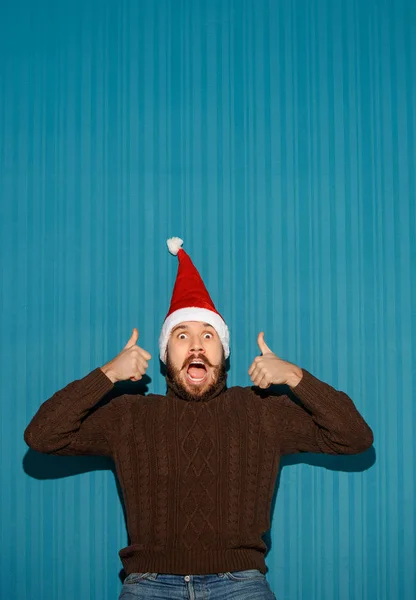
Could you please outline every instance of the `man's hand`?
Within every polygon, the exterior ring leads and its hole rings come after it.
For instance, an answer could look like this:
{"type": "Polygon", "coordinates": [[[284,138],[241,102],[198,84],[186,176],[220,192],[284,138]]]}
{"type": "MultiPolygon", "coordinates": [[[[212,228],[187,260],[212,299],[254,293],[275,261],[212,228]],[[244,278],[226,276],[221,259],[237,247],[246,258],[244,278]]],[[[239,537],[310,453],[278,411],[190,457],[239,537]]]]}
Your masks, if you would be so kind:
{"type": "Polygon", "coordinates": [[[257,340],[262,356],[257,356],[254,360],[248,372],[253,383],[261,388],[265,389],[274,384],[285,384],[294,387],[299,383],[303,375],[301,369],[295,365],[285,361],[276,356],[264,341],[264,332],[260,332],[258,336],[257,340]]]}
{"type": "Polygon", "coordinates": [[[123,350],[113,359],[101,368],[101,369],[113,383],[120,381],[128,380],[137,381],[141,379],[145,373],[148,366],[148,361],[153,357],[145,350],[136,345],[138,340],[139,334],[137,328],[134,328],[131,336],[123,350]]]}

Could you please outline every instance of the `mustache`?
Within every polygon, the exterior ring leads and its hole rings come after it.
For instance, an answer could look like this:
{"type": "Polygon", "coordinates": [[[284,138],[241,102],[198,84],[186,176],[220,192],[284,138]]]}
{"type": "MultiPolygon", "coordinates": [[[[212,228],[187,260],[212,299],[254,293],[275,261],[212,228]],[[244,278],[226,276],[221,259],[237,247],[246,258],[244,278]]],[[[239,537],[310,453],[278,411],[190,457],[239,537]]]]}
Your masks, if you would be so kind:
{"type": "Polygon", "coordinates": [[[183,369],[190,365],[194,360],[201,360],[206,365],[211,367],[215,367],[214,366],[209,360],[209,359],[202,355],[195,355],[191,357],[185,360],[185,361],[182,368],[183,369]]]}

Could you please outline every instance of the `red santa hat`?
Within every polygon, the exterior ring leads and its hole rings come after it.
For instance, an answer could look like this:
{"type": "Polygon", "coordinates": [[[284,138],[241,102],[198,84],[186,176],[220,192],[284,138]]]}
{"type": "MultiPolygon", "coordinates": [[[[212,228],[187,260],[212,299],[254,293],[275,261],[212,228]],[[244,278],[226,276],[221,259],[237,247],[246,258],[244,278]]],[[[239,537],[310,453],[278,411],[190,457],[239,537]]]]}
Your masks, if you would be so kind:
{"type": "Polygon", "coordinates": [[[172,255],[177,255],[179,260],[178,271],[169,310],[166,316],[159,339],[160,359],[166,363],[166,349],[172,329],[177,325],[186,321],[196,321],[208,323],[215,329],[223,345],[225,358],[229,357],[229,330],[224,320],[215,307],[204,284],[200,275],[186,252],[181,247],[184,241],[179,238],[174,237],[167,240],[168,249],[172,255]]]}

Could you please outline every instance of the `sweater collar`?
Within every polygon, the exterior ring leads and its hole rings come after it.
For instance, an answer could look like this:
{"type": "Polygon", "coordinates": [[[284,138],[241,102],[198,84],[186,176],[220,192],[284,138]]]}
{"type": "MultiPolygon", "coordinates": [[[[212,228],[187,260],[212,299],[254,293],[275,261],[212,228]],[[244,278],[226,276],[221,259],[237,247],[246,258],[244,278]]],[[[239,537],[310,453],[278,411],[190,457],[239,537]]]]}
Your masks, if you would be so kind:
{"type": "Polygon", "coordinates": [[[216,397],[226,390],[226,382],[219,380],[212,390],[208,397],[206,397],[202,400],[197,399],[199,398],[191,399],[186,396],[184,396],[174,383],[166,376],[167,390],[166,396],[180,399],[186,401],[198,403],[199,402],[206,402],[216,397]]]}

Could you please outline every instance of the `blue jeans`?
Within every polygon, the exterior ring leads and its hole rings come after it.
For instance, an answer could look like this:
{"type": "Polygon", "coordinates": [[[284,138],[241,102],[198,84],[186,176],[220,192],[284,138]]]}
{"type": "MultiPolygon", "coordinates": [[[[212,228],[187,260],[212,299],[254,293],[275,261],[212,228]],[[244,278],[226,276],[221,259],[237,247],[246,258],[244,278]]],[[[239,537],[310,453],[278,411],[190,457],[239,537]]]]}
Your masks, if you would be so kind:
{"type": "Polygon", "coordinates": [[[118,600],[137,600],[146,599],[162,600],[166,599],[177,600],[276,600],[274,595],[264,575],[256,569],[237,571],[204,575],[182,575],[151,573],[130,573],[125,580],[118,600]]]}

